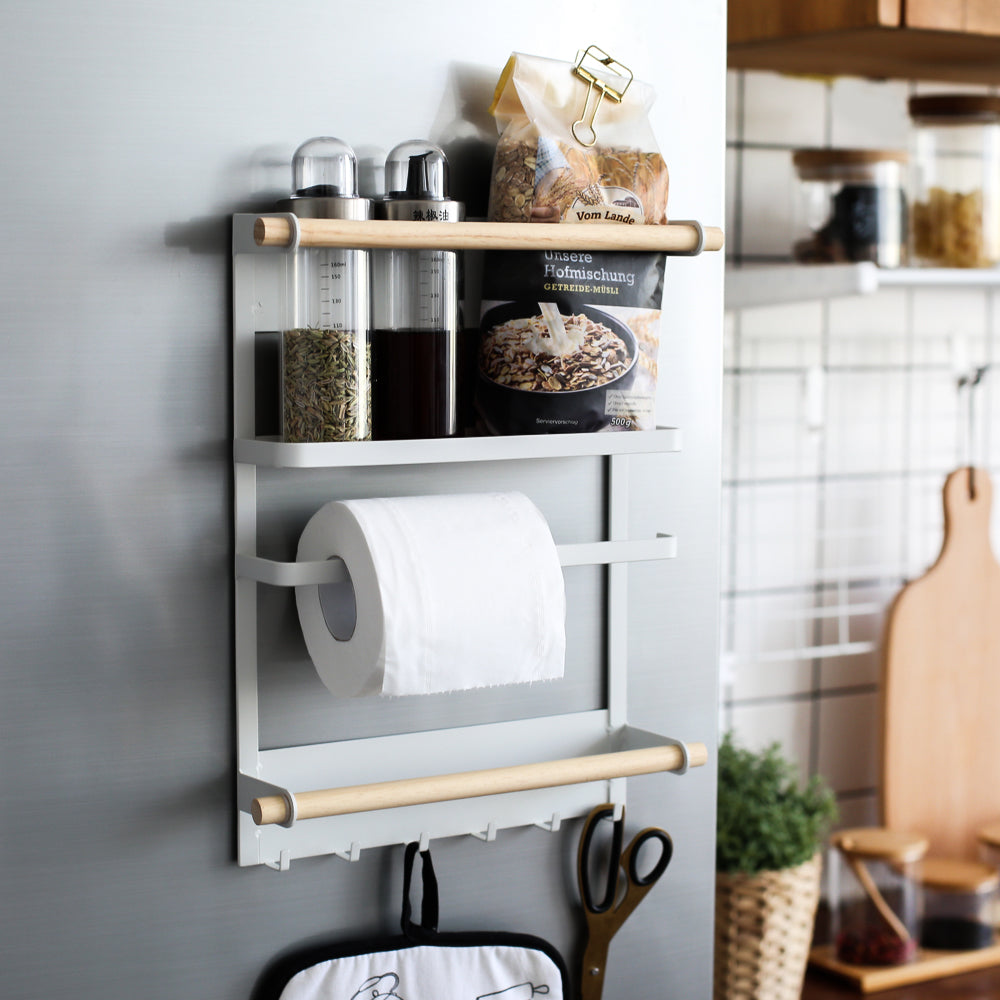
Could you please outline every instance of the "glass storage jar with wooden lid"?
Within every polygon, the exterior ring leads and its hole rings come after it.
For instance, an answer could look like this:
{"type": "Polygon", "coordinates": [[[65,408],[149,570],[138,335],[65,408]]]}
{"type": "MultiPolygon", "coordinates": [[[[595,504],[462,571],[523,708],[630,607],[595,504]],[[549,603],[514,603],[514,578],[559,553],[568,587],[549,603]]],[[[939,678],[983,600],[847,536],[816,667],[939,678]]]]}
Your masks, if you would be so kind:
{"type": "Polygon", "coordinates": [[[922,836],[873,827],[842,830],[831,837],[829,884],[832,934],[835,958],[842,963],[863,966],[886,966],[903,964],[916,957],[921,909],[921,890],[919,867],[928,848],[928,840],[922,836]]]}
{"type": "Polygon", "coordinates": [[[809,148],[793,151],[793,161],[798,177],[795,211],[796,236],[792,251],[795,259],[803,263],[873,262],[883,267],[897,267],[904,263],[907,244],[905,178],[908,155],[904,150],[809,148]]]}
{"type": "Polygon", "coordinates": [[[1000,96],[976,94],[931,94],[910,97],[908,106],[913,125],[913,148],[910,198],[911,206],[910,246],[913,264],[943,267],[991,267],[1000,263],[1000,96]]]}
{"type": "Polygon", "coordinates": [[[920,875],[924,896],[924,912],[921,924],[920,944],[923,948],[949,950],[970,950],[988,947],[997,942],[993,923],[1000,877],[995,867],[978,862],[947,858],[926,858],[922,864],[920,875]]]}

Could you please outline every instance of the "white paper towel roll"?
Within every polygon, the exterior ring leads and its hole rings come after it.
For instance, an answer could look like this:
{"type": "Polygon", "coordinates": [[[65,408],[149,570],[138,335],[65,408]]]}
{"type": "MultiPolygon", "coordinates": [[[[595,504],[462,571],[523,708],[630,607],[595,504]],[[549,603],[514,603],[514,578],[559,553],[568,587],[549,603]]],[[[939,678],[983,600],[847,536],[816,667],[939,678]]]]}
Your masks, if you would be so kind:
{"type": "Polygon", "coordinates": [[[297,560],[308,561],[341,557],[350,576],[350,583],[295,588],[298,613],[307,648],[323,683],[337,696],[421,694],[554,679],[563,675],[565,655],[565,593],[561,566],[547,523],[538,508],[522,493],[496,493],[367,499],[326,503],[310,520],[300,537],[297,560]]]}

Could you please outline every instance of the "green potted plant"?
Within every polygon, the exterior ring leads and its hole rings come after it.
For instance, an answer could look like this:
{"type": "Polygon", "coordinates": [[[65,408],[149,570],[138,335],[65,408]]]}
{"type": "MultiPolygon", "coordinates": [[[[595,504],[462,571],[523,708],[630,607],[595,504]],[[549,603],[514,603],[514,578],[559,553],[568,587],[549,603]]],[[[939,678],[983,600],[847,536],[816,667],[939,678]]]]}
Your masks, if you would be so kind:
{"type": "Polygon", "coordinates": [[[783,757],[776,742],[758,753],[738,746],[732,733],[726,733],[719,747],[716,867],[715,962],[714,1000],[796,1000],[800,996],[819,896],[822,843],[837,813],[834,795],[818,775],[803,784],[798,781],[795,766],[783,757]]]}

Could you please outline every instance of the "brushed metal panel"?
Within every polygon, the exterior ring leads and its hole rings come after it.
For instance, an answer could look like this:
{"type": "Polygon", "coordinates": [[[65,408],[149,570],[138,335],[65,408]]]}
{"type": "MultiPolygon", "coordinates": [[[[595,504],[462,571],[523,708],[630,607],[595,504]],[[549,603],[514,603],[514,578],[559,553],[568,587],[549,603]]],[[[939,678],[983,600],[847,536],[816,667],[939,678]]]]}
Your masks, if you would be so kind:
{"type": "MultiPolygon", "coordinates": [[[[285,873],[238,868],[234,862],[230,410],[230,214],[269,208],[286,191],[291,151],[310,134],[340,134],[369,158],[421,133],[453,149],[471,204],[483,190],[496,126],[486,112],[497,74],[510,52],[527,47],[524,25],[558,57],[567,57],[562,8],[509,0],[500,19],[442,0],[434,23],[415,21],[389,0],[362,5],[178,0],[168,4],[42,2],[0,5],[0,128],[5,140],[0,165],[0,421],[0,790],[5,806],[0,822],[0,962],[5,1000],[245,999],[267,960],[298,941],[326,933],[342,938],[395,930],[400,886],[399,854],[371,851],[354,864],[328,859],[301,861],[285,873]]],[[[643,518],[680,536],[679,568],[661,602],[633,586],[639,664],[631,689],[636,723],[670,731],[680,720],[702,739],[714,728],[711,618],[714,474],[722,261],[705,258],[667,268],[673,330],[665,339],[663,422],[683,427],[685,451],[636,506],[643,518]]],[[[652,122],[667,152],[678,211],[713,223],[722,218],[724,4],[625,0],[606,37],[660,92],[652,122]],[[671,60],[661,58],[665,30],[671,33],[671,60]]],[[[674,869],[614,944],[607,995],[710,996],[712,773],[705,767],[684,779],[637,780],[629,820],[664,822],[680,842],[674,869]]],[[[445,928],[508,928],[542,934],[573,960],[579,945],[572,866],[575,830],[513,830],[490,845],[466,837],[437,845],[445,928]]],[[[293,701],[313,696],[300,660],[297,675],[272,712],[276,731],[325,725],[306,705],[300,724],[293,701]]],[[[538,494],[567,537],[588,532],[588,511],[558,508],[560,484],[553,479],[538,494]]],[[[279,532],[289,546],[321,490],[305,476],[306,495],[279,532]]],[[[291,644],[287,609],[275,608],[284,642],[291,644]]]]}

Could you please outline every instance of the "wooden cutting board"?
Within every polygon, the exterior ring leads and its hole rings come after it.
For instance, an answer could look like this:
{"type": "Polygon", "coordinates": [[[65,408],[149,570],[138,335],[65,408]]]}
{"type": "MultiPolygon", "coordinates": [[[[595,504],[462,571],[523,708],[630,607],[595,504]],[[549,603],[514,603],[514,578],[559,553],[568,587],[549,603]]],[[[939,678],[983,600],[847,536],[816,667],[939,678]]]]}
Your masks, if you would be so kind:
{"type": "Polygon", "coordinates": [[[931,855],[975,859],[977,828],[1000,819],[1000,568],[992,552],[989,537],[993,487],[985,470],[964,468],[950,474],[944,488],[945,539],[937,561],[924,576],[906,585],[890,607],[884,646],[883,824],[891,828],[919,832],[929,837],[931,855]]]}

